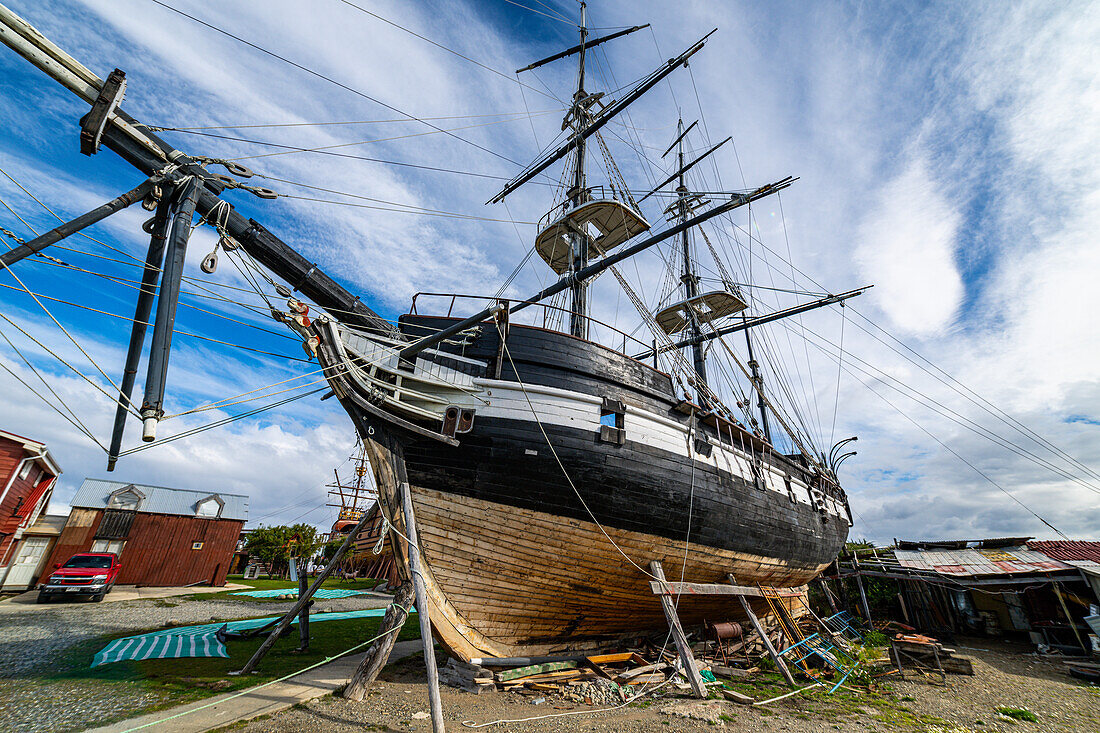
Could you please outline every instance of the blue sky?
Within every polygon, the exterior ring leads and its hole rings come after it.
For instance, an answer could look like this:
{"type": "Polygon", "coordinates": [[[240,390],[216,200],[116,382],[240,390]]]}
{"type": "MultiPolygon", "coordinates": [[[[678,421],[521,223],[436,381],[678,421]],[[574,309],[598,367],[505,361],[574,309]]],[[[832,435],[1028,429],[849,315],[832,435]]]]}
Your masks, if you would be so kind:
{"type": "MultiPolygon", "coordinates": [[[[876,287],[845,310],[830,308],[761,333],[763,345],[783,368],[769,381],[789,384],[811,433],[824,441],[859,433],[858,452],[841,474],[860,518],[853,533],[877,539],[1050,533],[1042,523],[990,482],[990,478],[1072,537],[1099,535],[1098,478],[1045,446],[1048,441],[1093,469],[1098,465],[1099,337],[1091,321],[1100,299],[1088,276],[1100,265],[1095,239],[1100,183],[1100,91],[1094,50],[1100,38],[1100,11],[1089,3],[685,3],[594,2],[589,9],[592,26],[654,25],[591,54],[590,88],[609,90],[635,80],[716,26],[720,30],[690,64],[650,93],[604,135],[627,179],[640,189],[663,170],[657,157],[674,135],[676,109],[706,125],[691,145],[735,137],[716,157],[725,188],[743,188],[797,174],[798,184],[710,235],[730,252],[735,278],[778,288],[836,292],[872,282],[876,287]],[[940,373],[902,358],[911,348],[1012,417],[992,412],[940,373]],[[1019,456],[1022,447],[1060,471],[1019,456]],[[928,408],[970,421],[970,430],[928,408]],[[832,353],[843,337],[841,368],[832,353]],[[625,145],[639,143],[648,160],[625,145]]],[[[557,63],[516,79],[511,71],[575,41],[575,2],[357,3],[505,75],[488,71],[340,2],[167,3],[368,95],[463,137],[467,143],[406,120],[390,109],[289,66],[149,1],[8,4],[102,77],[117,65],[128,73],[127,112],[154,126],[239,126],[208,132],[308,148],[337,144],[336,155],[285,153],[285,149],[177,132],[163,135],[189,154],[239,158],[279,193],[382,208],[359,208],[294,198],[265,202],[236,191],[228,200],[278,233],[389,318],[404,312],[415,290],[494,293],[531,246],[536,222],[549,207],[548,186],[531,185],[497,206],[483,205],[513,173],[560,133],[561,107],[573,84],[574,65],[557,63]],[[477,178],[345,157],[359,156],[480,173],[477,178]],[[470,220],[392,210],[411,206],[495,220],[470,220]],[[372,121],[368,124],[253,128],[244,125],[372,121]],[[308,189],[302,183],[403,206],[308,189]]],[[[254,521],[328,521],[323,485],[355,441],[339,405],[312,397],[270,413],[125,457],[114,475],[137,482],[218,487],[251,494],[254,521]]],[[[180,412],[293,378],[256,395],[296,395],[317,379],[299,346],[264,315],[265,305],[223,255],[217,275],[188,284],[179,329],[279,356],[177,335],[169,383],[169,412],[180,412]],[[252,310],[214,298],[200,286],[253,306],[252,310]]],[[[141,177],[108,150],[91,158],[78,154],[76,121],[87,107],[4,48],[0,59],[0,167],[66,218],[134,186],[141,177]]],[[[104,476],[102,451],[5,372],[0,374],[4,428],[48,441],[66,470],[56,501],[63,504],[85,475],[104,476]]],[[[133,289],[55,265],[27,261],[14,271],[33,292],[129,317],[133,289]]],[[[88,232],[125,255],[78,237],[53,254],[73,265],[124,278],[136,277],[133,266],[97,258],[143,256],[142,212],[137,206],[88,232]]],[[[106,398],[2,320],[2,329],[104,443],[113,411],[106,398]]],[[[120,373],[129,324],[121,319],[42,300],[112,380],[120,373]]],[[[0,310],[108,391],[109,384],[29,296],[4,288],[0,310]]],[[[595,314],[630,331],[638,320],[607,275],[593,289],[595,314]]],[[[652,306],[660,298],[661,258],[656,251],[623,272],[652,306]]],[[[0,196],[40,232],[57,221],[1,175],[0,196]]],[[[166,420],[164,436],[279,398],[166,420]]],[[[511,292],[525,295],[550,281],[537,259],[519,271],[511,292]]],[[[189,278],[216,238],[202,226],[189,247],[189,278]]],[[[1,339],[0,360],[30,383],[36,378],[1,339]]],[[[753,307],[762,312],[794,303],[790,296],[760,291],[753,307]]],[[[27,228],[0,205],[0,225],[27,237],[27,228]]],[[[717,185],[711,170],[692,183],[717,185]]],[[[19,288],[9,272],[0,284],[19,288]]]]}

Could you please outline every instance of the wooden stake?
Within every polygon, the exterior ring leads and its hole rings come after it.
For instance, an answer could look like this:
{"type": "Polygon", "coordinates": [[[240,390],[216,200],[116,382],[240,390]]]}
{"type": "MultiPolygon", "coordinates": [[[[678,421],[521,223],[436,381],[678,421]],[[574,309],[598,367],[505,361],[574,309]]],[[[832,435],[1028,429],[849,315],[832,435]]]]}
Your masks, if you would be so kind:
{"type": "MultiPolygon", "coordinates": [[[[692,652],[680,623],[672,597],[667,594],[661,594],[660,600],[676,646],[684,666],[684,671],[695,695],[700,698],[707,698],[707,692],[692,652]]],[[[663,583],[666,579],[660,562],[655,560],[650,563],[651,573],[663,583]]]]}
{"type": "Polygon", "coordinates": [[[739,596],[742,607],[763,643],[770,656],[783,676],[790,686],[795,687],[796,684],[794,679],[782,658],[776,650],[772,642],[765,629],[753,611],[744,596],[739,596]]]}
{"type": "Polygon", "coordinates": [[[358,535],[368,521],[369,513],[364,516],[348,535],[333,557],[310,586],[305,595],[300,597],[294,605],[275,627],[243,668],[234,674],[242,675],[251,673],[278,639],[289,626],[293,619],[309,601],[342,559],[350,547],[354,538],[358,535]]]}
{"type": "MultiPolygon", "coordinates": [[[[309,611],[311,603],[306,603],[302,608],[299,614],[300,651],[308,651],[309,647],[309,611]]],[[[299,598],[305,596],[308,591],[306,573],[307,563],[305,559],[295,558],[292,560],[297,564],[298,586],[298,594],[299,598]]]]}
{"type": "MultiPolygon", "coordinates": [[[[415,594],[428,679],[428,687],[432,724],[434,733],[444,733],[445,729],[443,718],[439,688],[438,671],[435,661],[433,636],[431,626],[428,601],[421,571],[421,561],[410,487],[406,479],[401,481],[403,511],[408,542],[408,552],[409,572],[411,576],[415,594]]],[[[403,480],[403,461],[399,461],[398,471],[403,480]]]]}
{"type": "Polygon", "coordinates": [[[407,618],[407,614],[403,609],[408,608],[414,594],[412,582],[405,582],[397,588],[392,604],[388,609],[379,627],[378,633],[383,635],[369,649],[343,691],[342,697],[357,701],[363,701],[368,684],[374,681],[387,662],[399,635],[394,629],[402,626],[407,618]]]}

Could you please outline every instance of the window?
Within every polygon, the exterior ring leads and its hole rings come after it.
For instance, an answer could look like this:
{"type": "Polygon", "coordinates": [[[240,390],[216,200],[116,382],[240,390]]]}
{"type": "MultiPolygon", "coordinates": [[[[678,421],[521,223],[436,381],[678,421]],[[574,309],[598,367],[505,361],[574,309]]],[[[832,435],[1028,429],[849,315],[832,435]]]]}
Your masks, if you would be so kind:
{"type": "Polygon", "coordinates": [[[212,518],[218,518],[224,506],[224,502],[216,494],[205,498],[198,502],[195,506],[195,513],[197,517],[212,518]]]}
{"type": "Polygon", "coordinates": [[[603,397],[600,413],[600,424],[599,439],[604,442],[608,442],[622,445],[625,441],[625,404],[619,400],[603,397]]]}
{"type": "MultiPolygon", "coordinates": [[[[125,540],[114,540],[98,539],[93,542],[90,552],[97,553],[113,553],[119,557],[125,544],[125,540]]],[[[109,564],[105,566],[94,566],[97,567],[109,567],[109,564]]],[[[67,564],[66,567],[72,567],[67,564]]]]}
{"type": "Polygon", "coordinates": [[[107,507],[110,509],[118,509],[135,511],[139,509],[144,498],[144,494],[131,485],[113,493],[109,499],[107,507]]]}
{"type": "Polygon", "coordinates": [[[26,480],[29,476],[31,471],[34,466],[33,461],[28,461],[23,464],[18,476],[20,480],[26,480]]]}
{"type": "Polygon", "coordinates": [[[111,559],[106,557],[102,557],[83,555],[78,555],[70,559],[63,567],[77,569],[107,569],[111,567],[111,559]]]}
{"type": "Polygon", "coordinates": [[[192,550],[201,550],[204,544],[203,542],[199,541],[192,543],[192,550]]]}

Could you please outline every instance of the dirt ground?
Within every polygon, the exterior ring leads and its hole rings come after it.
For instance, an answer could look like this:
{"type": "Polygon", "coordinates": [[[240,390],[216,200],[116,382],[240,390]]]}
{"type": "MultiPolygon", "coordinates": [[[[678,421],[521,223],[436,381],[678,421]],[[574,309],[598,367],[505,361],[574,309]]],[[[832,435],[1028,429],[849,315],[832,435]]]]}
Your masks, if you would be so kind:
{"type": "MultiPolygon", "coordinates": [[[[949,675],[946,687],[928,680],[886,678],[877,692],[840,692],[833,696],[811,691],[764,707],[749,707],[722,700],[699,701],[668,695],[642,700],[615,710],[597,713],[598,708],[564,701],[558,696],[524,696],[509,691],[476,695],[445,687],[442,694],[445,719],[450,730],[466,730],[498,720],[519,721],[483,726],[500,731],[704,731],[726,726],[744,731],[785,731],[805,733],[833,730],[853,731],[927,731],[931,733],[962,733],[966,731],[1061,731],[1077,733],[1100,732],[1100,689],[1070,678],[1059,661],[1044,661],[1031,654],[1028,646],[977,639],[960,639],[953,648],[974,661],[975,676],[949,675]],[[995,709],[999,707],[1028,709],[1038,717],[1036,723],[1003,717],[995,709]]],[[[407,663],[389,666],[361,704],[326,696],[266,719],[235,727],[234,731],[262,732],[431,731],[423,667],[407,663]]],[[[779,688],[743,685],[738,689],[759,699],[776,693],[779,688]]]]}

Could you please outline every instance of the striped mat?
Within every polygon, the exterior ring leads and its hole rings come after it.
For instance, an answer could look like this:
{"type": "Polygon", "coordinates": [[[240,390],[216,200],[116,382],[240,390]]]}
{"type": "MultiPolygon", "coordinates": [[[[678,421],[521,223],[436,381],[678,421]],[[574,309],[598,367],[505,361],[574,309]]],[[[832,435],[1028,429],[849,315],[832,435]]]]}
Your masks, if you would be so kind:
{"type": "MultiPolygon", "coordinates": [[[[229,657],[224,644],[217,636],[217,632],[225,627],[230,631],[240,631],[265,626],[281,616],[259,618],[175,628],[113,640],[95,655],[91,667],[126,660],[141,660],[161,658],[200,657],[229,657]]],[[[382,616],[387,612],[384,608],[342,612],[320,613],[310,614],[310,623],[382,616]]]]}
{"type": "MultiPolygon", "coordinates": [[[[264,598],[291,595],[297,598],[298,588],[287,588],[283,589],[240,591],[231,593],[231,595],[237,595],[264,598]]],[[[347,589],[329,589],[321,588],[316,591],[313,597],[323,599],[328,599],[341,598],[358,595],[366,595],[364,591],[351,590],[347,589]]]]}

